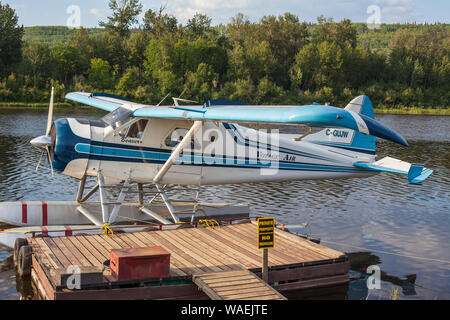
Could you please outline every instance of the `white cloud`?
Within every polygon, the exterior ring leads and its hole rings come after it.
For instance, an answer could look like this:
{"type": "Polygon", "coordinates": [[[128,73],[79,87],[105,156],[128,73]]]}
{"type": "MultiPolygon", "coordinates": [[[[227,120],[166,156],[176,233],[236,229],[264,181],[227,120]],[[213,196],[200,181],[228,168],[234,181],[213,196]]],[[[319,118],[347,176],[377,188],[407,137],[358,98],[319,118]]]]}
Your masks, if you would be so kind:
{"type": "Polygon", "coordinates": [[[356,22],[364,22],[368,19],[367,8],[372,5],[380,6],[382,23],[401,22],[407,22],[417,20],[418,15],[415,11],[413,0],[317,0],[313,1],[309,0],[162,0],[151,5],[152,9],[158,9],[161,4],[166,6],[167,12],[175,15],[180,23],[185,24],[196,12],[206,14],[212,18],[212,24],[227,23],[240,11],[252,21],[257,21],[265,15],[279,15],[286,12],[290,12],[298,16],[301,21],[315,21],[318,16],[332,17],[337,21],[347,18],[356,22]]]}
{"type": "Polygon", "coordinates": [[[100,11],[98,8],[91,8],[89,11],[90,13],[98,17],[100,17],[101,16],[100,11]]]}

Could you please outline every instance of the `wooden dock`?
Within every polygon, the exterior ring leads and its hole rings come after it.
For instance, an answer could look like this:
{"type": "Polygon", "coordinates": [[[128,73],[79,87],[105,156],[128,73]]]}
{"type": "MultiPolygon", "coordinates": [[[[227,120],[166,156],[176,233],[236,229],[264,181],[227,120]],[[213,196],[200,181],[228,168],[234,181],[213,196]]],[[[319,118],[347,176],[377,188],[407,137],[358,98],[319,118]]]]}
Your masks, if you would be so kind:
{"type": "Polygon", "coordinates": [[[193,282],[206,294],[213,300],[286,300],[286,298],[258,277],[253,273],[247,270],[243,270],[239,271],[233,271],[212,273],[193,275],[193,282]]]}
{"type": "Polygon", "coordinates": [[[236,280],[252,280],[260,293],[260,297],[283,299],[282,293],[306,289],[340,285],[348,283],[349,261],[343,253],[312,242],[278,229],[275,230],[275,248],[269,251],[269,286],[263,286],[255,276],[261,277],[262,250],[257,250],[257,226],[253,223],[237,223],[213,228],[203,226],[170,230],[124,233],[115,233],[110,239],[100,235],[81,235],[58,237],[30,238],[28,241],[33,253],[31,274],[33,283],[39,298],[52,300],[73,299],[209,299],[213,290],[218,298],[256,298],[245,294],[253,287],[230,287],[225,290],[215,290],[216,286],[206,286],[213,277],[220,282],[222,277],[236,276],[236,280]],[[102,270],[103,263],[110,258],[110,249],[145,247],[160,246],[170,252],[170,274],[168,278],[154,279],[142,279],[135,281],[118,281],[107,271],[102,270]],[[82,271],[81,289],[70,290],[60,277],[72,266],[78,266],[82,271]]]}

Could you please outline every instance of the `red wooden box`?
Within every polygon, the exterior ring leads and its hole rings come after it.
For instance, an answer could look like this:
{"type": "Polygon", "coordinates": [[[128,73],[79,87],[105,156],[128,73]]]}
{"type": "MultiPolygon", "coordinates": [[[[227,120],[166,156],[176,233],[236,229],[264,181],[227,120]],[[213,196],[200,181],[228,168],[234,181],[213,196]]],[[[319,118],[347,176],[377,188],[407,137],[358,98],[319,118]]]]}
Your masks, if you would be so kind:
{"type": "Polygon", "coordinates": [[[163,248],[158,246],[154,247],[126,248],[110,250],[110,266],[111,274],[115,276],[120,281],[143,279],[158,278],[169,276],[170,262],[170,253],[163,248]]]}

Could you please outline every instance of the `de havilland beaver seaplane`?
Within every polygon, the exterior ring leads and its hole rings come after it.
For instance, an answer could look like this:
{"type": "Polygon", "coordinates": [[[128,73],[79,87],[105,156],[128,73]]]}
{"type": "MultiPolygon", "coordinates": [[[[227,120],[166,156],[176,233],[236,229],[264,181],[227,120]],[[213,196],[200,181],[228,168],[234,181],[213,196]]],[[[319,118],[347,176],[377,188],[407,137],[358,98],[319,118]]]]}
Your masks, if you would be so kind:
{"type": "Polygon", "coordinates": [[[77,92],[67,94],[66,99],[109,112],[103,118],[95,120],[64,118],[53,121],[53,89],[52,91],[45,135],[32,139],[31,144],[41,151],[41,159],[46,154],[51,170],[80,180],[76,201],[70,202],[46,202],[40,201],[0,203],[0,221],[29,230],[34,227],[44,232],[53,228],[76,230],[77,225],[103,226],[156,220],[160,224],[177,224],[185,214],[193,221],[195,215],[215,216],[248,213],[248,205],[205,204],[197,202],[200,186],[238,183],[316,179],[363,178],[385,172],[405,174],[410,183],[420,183],[432,174],[432,170],[389,157],[376,161],[376,136],[408,147],[407,141],[400,135],[374,119],[372,103],[367,96],[360,96],[351,101],[344,109],[326,105],[315,104],[302,106],[253,106],[233,101],[211,100],[202,105],[192,105],[193,101],[175,98],[173,106],[145,105],[131,102],[127,99],[109,94],[77,92]],[[167,192],[172,184],[197,187],[197,194],[194,201],[174,204],[167,192]],[[276,130],[266,129],[286,125],[307,129],[303,134],[281,134],[276,130]],[[90,189],[85,185],[88,177],[95,182],[90,189]],[[98,192],[100,201],[87,201],[98,192]],[[126,201],[133,194],[134,199],[126,201]]]}

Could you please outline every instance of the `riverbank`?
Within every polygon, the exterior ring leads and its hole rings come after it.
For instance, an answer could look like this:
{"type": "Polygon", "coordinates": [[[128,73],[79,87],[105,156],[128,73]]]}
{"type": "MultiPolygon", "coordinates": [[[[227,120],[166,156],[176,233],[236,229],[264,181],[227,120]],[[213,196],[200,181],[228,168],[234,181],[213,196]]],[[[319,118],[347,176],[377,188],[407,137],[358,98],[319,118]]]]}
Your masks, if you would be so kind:
{"type": "Polygon", "coordinates": [[[429,115],[446,116],[450,116],[450,108],[420,108],[413,107],[409,108],[376,108],[374,109],[374,113],[379,114],[389,114],[410,115],[429,115]]]}
{"type": "MultiPolygon", "coordinates": [[[[377,114],[389,114],[412,115],[429,115],[450,116],[450,108],[419,108],[415,107],[407,108],[386,108],[382,107],[380,108],[375,108],[374,111],[377,114]]],[[[0,102],[0,109],[22,109],[27,108],[39,110],[41,109],[44,110],[48,109],[48,102],[39,103],[5,102],[0,102]]],[[[73,109],[77,110],[82,109],[91,109],[91,106],[80,105],[76,105],[72,103],[68,102],[58,102],[54,104],[54,109],[73,109]]]]}
{"type": "MultiPolygon", "coordinates": [[[[26,109],[24,108],[31,109],[48,109],[50,103],[46,102],[40,103],[17,102],[0,102],[0,109],[26,109]]],[[[58,102],[54,103],[54,108],[58,108],[62,109],[67,108],[67,109],[72,108],[78,108],[83,107],[84,109],[84,106],[79,105],[77,106],[71,103],[67,102],[58,102]]]]}

